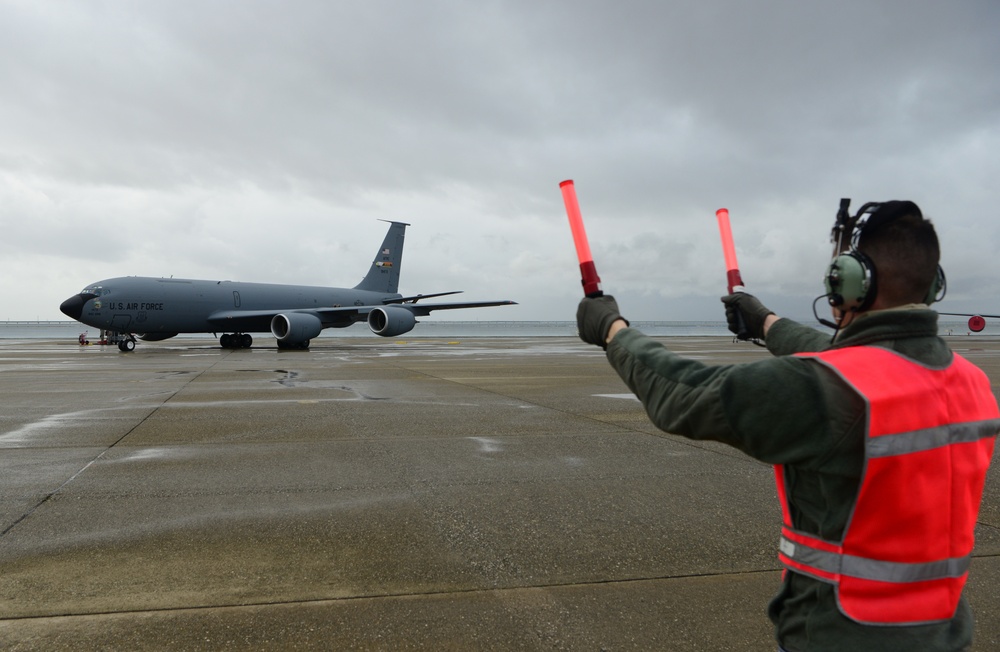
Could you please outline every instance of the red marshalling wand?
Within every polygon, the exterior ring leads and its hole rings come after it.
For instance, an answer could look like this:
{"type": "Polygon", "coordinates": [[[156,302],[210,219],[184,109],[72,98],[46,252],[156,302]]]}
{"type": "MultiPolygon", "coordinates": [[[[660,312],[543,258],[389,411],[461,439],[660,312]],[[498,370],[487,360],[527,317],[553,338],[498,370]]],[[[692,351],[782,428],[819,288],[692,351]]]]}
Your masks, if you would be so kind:
{"type": "Polygon", "coordinates": [[[559,184],[561,189],[576,249],[581,271],[581,279],[585,296],[592,298],[604,296],[600,286],[600,279],[596,271],[582,219],[576,195],[573,180],[565,180],[559,184]]]}
{"type": "MultiPolygon", "coordinates": [[[[716,211],[716,215],[719,226],[727,273],[727,282],[729,294],[746,291],[739,270],[730,222],[728,209],[721,208],[716,211]]],[[[736,311],[737,332],[736,337],[740,340],[750,340],[751,338],[746,326],[742,313],[736,311]]]]}
{"type": "Polygon", "coordinates": [[[716,211],[716,216],[718,221],[727,272],[728,292],[731,294],[735,292],[741,292],[745,290],[738,266],[734,242],[729,217],[729,211],[725,208],[721,208],[716,211]]]}

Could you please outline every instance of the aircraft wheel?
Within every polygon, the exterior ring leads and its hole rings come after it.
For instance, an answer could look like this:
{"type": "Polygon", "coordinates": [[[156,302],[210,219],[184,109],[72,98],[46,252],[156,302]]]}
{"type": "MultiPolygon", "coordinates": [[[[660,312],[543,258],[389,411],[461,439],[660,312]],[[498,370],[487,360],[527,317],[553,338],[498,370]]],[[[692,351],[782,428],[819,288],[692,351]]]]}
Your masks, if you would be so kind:
{"type": "Polygon", "coordinates": [[[223,348],[232,348],[232,341],[231,343],[232,336],[228,334],[223,334],[220,338],[220,346],[223,348]]]}
{"type": "Polygon", "coordinates": [[[121,341],[119,345],[120,350],[124,352],[129,352],[134,351],[136,344],[134,340],[129,338],[121,341]]]}
{"type": "Polygon", "coordinates": [[[244,348],[248,349],[252,347],[253,339],[251,335],[247,334],[243,334],[240,338],[240,345],[244,348]]]}

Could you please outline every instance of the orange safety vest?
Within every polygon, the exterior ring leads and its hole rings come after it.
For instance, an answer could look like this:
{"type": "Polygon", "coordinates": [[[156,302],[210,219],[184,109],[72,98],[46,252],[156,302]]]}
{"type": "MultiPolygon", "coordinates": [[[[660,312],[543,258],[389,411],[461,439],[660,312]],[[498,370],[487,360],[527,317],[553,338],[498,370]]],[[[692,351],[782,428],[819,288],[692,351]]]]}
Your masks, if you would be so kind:
{"type": "Polygon", "coordinates": [[[861,395],[867,404],[865,458],[860,487],[841,540],[835,542],[793,529],[783,466],[774,467],[784,523],[778,555],[785,568],[835,585],[839,611],[860,624],[911,625],[949,620],[954,616],[968,572],[984,482],[1000,423],[1000,411],[985,373],[957,354],[946,368],[929,368],[882,347],[859,346],[805,355],[829,367],[861,395]]]}

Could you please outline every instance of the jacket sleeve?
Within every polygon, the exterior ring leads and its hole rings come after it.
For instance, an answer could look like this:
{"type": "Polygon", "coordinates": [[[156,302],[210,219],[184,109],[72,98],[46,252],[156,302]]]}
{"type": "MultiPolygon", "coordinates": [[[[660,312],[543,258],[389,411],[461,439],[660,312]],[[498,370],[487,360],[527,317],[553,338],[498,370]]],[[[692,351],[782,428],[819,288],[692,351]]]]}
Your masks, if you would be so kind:
{"type": "Polygon", "coordinates": [[[621,330],[608,346],[607,357],[620,376],[641,401],[654,425],[667,432],[698,440],[722,441],[766,463],[798,463],[820,458],[828,449],[832,429],[842,425],[828,414],[828,402],[823,399],[829,387],[820,380],[820,365],[794,357],[777,357],[744,364],[712,366],[674,354],[657,341],[632,328],[621,330]]]}
{"type": "Polygon", "coordinates": [[[830,347],[832,339],[830,335],[786,318],[781,318],[772,325],[768,330],[765,343],[769,351],[776,356],[783,356],[798,353],[822,351],[830,347]]]}

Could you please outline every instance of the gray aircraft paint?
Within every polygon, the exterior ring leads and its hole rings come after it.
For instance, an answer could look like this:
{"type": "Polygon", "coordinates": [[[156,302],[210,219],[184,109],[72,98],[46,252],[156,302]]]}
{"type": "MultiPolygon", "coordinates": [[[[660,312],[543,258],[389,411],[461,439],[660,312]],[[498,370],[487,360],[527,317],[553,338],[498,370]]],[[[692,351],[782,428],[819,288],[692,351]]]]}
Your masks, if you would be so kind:
{"type": "Polygon", "coordinates": [[[510,300],[454,303],[420,303],[422,299],[455,294],[451,292],[403,297],[398,290],[406,223],[390,222],[390,227],[364,279],[355,288],[345,288],[167,278],[123,277],[108,279],[91,284],[82,292],[64,301],[59,308],[63,313],[91,327],[126,334],[136,334],[144,340],[162,340],[183,333],[220,333],[229,334],[272,333],[282,348],[307,348],[309,341],[323,329],[347,327],[359,321],[366,321],[373,333],[388,338],[412,330],[418,317],[427,316],[431,311],[506,305],[514,305],[510,300]]]}

